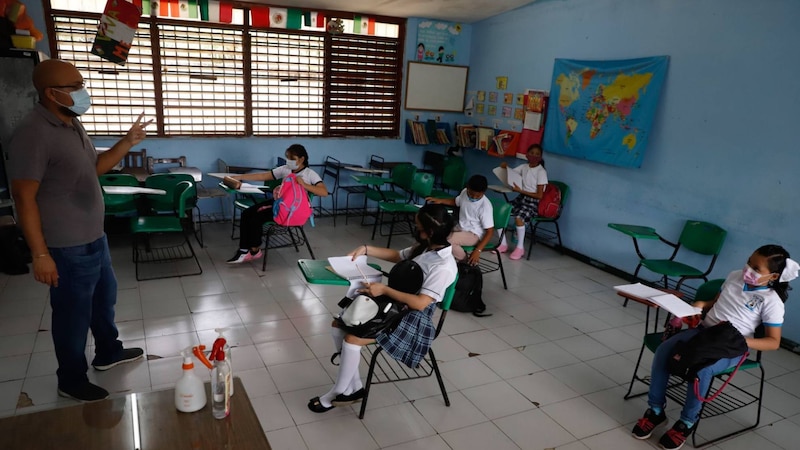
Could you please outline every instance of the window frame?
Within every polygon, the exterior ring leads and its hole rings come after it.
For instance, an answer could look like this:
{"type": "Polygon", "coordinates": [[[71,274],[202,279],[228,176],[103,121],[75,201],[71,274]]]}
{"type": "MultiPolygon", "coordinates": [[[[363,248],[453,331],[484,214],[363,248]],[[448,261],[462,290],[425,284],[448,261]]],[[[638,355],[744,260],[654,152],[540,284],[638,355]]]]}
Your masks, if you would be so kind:
{"type": "MultiPolygon", "coordinates": [[[[233,4],[244,11],[244,24],[238,25],[150,16],[140,18],[139,29],[149,27],[154,90],[155,110],[154,136],[163,137],[280,137],[335,138],[400,138],[402,80],[405,60],[404,53],[407,19],[376,16],[373,20],[397,26],[397,38],[349,34],[332,35],[321,31],[256,28],[249,26],[249,7],[245,4],[233,4]],[[217,28],[236,31],[241,35],[242,51],[242,79],[243,123],[240,131],[211,134],[182,129],[176,132],[166,133],[165,97],[162,65],[164,58],[161,42],[162,26],[179,27],[217,28]],[[322,88],[323,94],[320,123],[321,133],[279,130],[279,132],[255,130],[259,125],[254,125],[254,111],[263,111],[266,107],[253,101],[253,54],[256,50],[250,45],[254,34],[304,35],[321,37],[324,43],[322,54],[322,88]],[[330,120],[343,117],[334,110],[343,107],[354,109],[358,108],[359,97],[363,99],[364,95],[353,86],[351,92],[333,93],[331,86],[332,82],[330,56],[337,47],[334,42],[360,41],[363,46],[375,45],[374,51],[387,46],[394,47],[394,85],[389,90],[384,87],[380,94],[383,98],[388,95],[390,107],[379,103],[361,105],[358,114],[350,114],[347,119],[355,119],[358,126],[339,126],[330,120]],[[368,116],[364,116],[364,111],[373,113],[368,116]]],[[[99,21],[100,14],[52,9],[48,0],[44,4],[51,54],[54,59],[59,57],[58,43],[55,28],[55,17],[76,17],[99,21]]],[[[348,13],[320,11],[327,17],[352,18],[354,14],[348,13]]],[[[126,128],[118,133],[99,134],[89,129],[90,134],[113,137],[124,135],[126,128]]],[[[311,113],[318,110],[299,108],[300,112],[311,113]]],[[[369,95],[377,91],[368,89],[363,92],[369,95]]],[[[91,77],[88,89],[92,90],[91,77]]],[[[352,55],[365,57],[369,55],[352,55]]]]}

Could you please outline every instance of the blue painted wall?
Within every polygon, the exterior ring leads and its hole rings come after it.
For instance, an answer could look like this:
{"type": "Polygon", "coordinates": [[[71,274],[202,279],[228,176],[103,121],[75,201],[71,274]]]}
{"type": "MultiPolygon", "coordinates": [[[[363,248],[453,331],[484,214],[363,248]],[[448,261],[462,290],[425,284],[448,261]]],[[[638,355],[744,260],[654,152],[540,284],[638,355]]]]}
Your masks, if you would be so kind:
{"type": "MultiPolygon", "coordinates": [[[[728,230],[728,238],[712,276],[723,277],[731,270],[741,268],[754,248],[766,243],[779,243],[800,259],[800,238],[797,233],[800,156],[795,126],[800,88],[796,75],[800,70],[799,31],[800,3],[792,0],[751,1],[745,0],[668,1],[652,0],[573,0],[540,2],[473,24],[470,81],[470,90],[493,85],[495,75],[509,75],[509,90],[517,92],[527,88],[549,89],[554,58],[589,59],[620,59],[669,54],[671,63],[642,169],[620,168],[553,155],[545,155],[549,177],[569,183],[573,192],[561,221],[565,246],[609,265],[632,272],[637,262],[630,239],[606,227],[610,221],[654,226],[666,237],[676,239],[686,219],[700,219],[716,223],[728,230]]],[[[786,337],[800,342],[800,295],[797,290],[787,305],[786,337]]],[[[469,167],[486,173],[497,161],[473,151],[468,160],[469,167]]],[[[655,257],[669,256],[664,247],[647,247],[655,257]]],[[[800,290],[800,279],[793,284],[800,290]]]]}

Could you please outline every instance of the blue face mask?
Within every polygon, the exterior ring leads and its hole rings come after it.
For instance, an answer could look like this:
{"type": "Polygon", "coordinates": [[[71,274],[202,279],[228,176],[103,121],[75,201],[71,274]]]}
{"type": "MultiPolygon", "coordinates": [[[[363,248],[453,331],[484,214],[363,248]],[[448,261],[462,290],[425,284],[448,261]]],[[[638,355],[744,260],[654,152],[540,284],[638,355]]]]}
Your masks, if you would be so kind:
{"type": "MultiPolygon", "coordinates": [[[[58,103],[63,106],[79,116],[85,113],[90,109],[91,105],[91,97],[86,88],[81,88],[81,89],[68,93],[73,101],[73,105],[69,106],[58,103]]],[[[58,92],[64,92],[63,90],[58,92]]]]}
{"type": "Polygon", "coordinates": [[[481,200],[481,198],[476,198],[468,197],[469,201],[472,202],[477,202],[481,200]]]}

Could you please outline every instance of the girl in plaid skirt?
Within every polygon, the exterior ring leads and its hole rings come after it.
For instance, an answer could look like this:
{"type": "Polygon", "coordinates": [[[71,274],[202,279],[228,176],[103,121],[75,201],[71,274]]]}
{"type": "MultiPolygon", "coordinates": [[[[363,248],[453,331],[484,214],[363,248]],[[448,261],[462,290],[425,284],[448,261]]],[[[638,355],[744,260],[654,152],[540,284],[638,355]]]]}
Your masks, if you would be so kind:
{"type": "Polygon", "coordinates": [[[446,289],[456,280],[457,266],[447,239],[455,223],[444,205],[427,204],[421,208],[415,219],[417,245],[399,250],[362,245],[347,254],[353,258],[365,255],[395,263],[407,259],[412,259],[421,267],[424,277],[422,288],[415,295],[393,289],[382,283],[369,283],[360,291],[374,298],[385,294],[395,301],[406,304],[411,311],[405,315],[394,330],[381,333],[374,339],[364,339],[348,334],[336,327],[335,320],[331,331],[336,350],[341,356],[337,379],[333,387],[322,396],[311,399],[307,406],[313,412],[320,413],[328,411],[334,407],[353,403],[363,399],[364,391],[358,368],[362,346],[376,342],[391,356],[412,368],[417,366],[422,358],[427,354],[434,337],[435,331],[432,318],[438,302],[442,300],[446,289]]]}
{"type": "MultiPolygon", "coordinates": [[[[511,202],[512,210],[511,214],[515,219],[517,235],[517,242],[516,247],[509,256],[510,259],[515,260],[521,259],[524,254],[525,223],[537,214],[539,201],[543,196],[548,180],[546,171],[544,167],[543,150],[539,144],[532,144],[528,149],[526,155],[528,163],[514,168],[509,168],[505,162],[501,163],[500,167],[518,172],[522,179],[522,186],[514,185],[512,189],[520,194],[511,202]]],[[[508,250],[505,233],[498,251],[502,253],[508,250]]]]}

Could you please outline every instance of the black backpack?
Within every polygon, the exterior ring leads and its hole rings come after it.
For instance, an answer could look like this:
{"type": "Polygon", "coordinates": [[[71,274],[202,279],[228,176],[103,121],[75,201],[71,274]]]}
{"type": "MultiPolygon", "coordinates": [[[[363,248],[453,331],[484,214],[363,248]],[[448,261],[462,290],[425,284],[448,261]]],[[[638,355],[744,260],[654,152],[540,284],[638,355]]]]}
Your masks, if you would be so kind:
{"type": "Polygon", "coordinates": [[[0,271],[11,275],[24,274],[29,273],[29,269],[28,265],[31,261],[31,255],[22,233],[20,229],[14,225],[9,225],[5,226],[0,226],[0,255],[4,255],[0,258],[0,271]]]}
{"type": "Polygon", "coordinates": [[[704,329],[687,341],[682,341],[675,344],[673,353],[667,363],[667,369],[672,375],[676,375],[690,382],[697,377],[697,372],[723,358],[732,358],[741,356],[748,351],[746,340],[730,322],[725,321],[704,329]]]}
{"type": "Polygon", "coordinates": [[[480,267],[458,262],[458,268],[459,276],[456,284],[455,293],[451,304],[450,309],[461,312],[469,312],[478,317],[489,316],[492,314],[482,314],[487,309],[482,299],[482,275],[480,267]]]}

